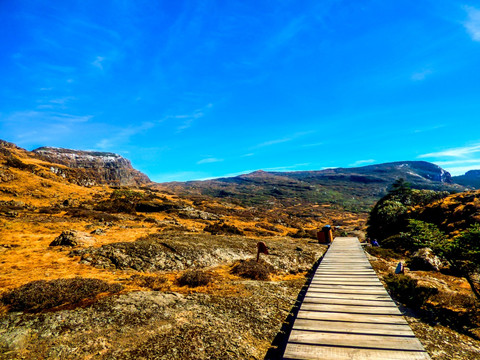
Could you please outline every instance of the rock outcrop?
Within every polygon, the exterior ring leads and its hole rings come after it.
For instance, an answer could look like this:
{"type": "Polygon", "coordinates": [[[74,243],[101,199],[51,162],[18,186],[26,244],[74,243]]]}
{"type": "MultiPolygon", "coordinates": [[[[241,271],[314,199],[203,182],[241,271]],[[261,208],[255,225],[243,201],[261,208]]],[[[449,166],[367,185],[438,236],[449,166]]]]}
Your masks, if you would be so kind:
{"type": "Polygon", "coordinates": [[[445,267],[441,260],[436,256],[430,248],[423,248],[416,251],[406,265],[412,270],[436,271],[440,271],[441,268],[445,267]]]}
{"type": "Polygon", "coordinates": [[[60,164],[72,169],[77,169],[80,171],[74,172],[68,171],[61,167],[52,166],[50,171],[71,181],[80,185],[97,185],[102,184],[122,186],[136,186],[145,184],[150,182],[150,179],[144,174],[132,167],[130,161],[117,154],[104,152],[80,151],[76,150],[48,147],[42,147],[32,151],[37,157],[55,164],[60,164]]]}

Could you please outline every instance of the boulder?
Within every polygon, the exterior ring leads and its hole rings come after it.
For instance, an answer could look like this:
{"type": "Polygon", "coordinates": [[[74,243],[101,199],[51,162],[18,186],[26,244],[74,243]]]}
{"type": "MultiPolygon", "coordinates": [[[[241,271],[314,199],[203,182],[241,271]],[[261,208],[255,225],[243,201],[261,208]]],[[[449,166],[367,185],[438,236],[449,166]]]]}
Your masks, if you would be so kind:
{"type": "Polygon", "coordinates": [[[72,247],[79,246],[92,246],[95,242],[93,238],[89,234],[72,230],[64,230],[55,240],[51,242],[49,246],[68,246],[72,247]]]}
{"type": "Polygon", "coordinates": [[[430,248],[423,248],[415,252],[410,259],[407,264],[410,270],[438,271],[444,266],[443,262],[436,256],[430,248]]]}

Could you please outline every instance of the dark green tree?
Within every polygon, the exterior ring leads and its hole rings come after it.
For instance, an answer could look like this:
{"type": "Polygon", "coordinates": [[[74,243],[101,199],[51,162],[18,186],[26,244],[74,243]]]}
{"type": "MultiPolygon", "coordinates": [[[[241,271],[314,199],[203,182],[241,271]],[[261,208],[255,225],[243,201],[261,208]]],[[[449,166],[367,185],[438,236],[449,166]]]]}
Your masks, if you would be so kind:
{"type": "Polygon", "coordinates": [[[479,284],[474,280],[480,271],[480,224],[476,223],[456,237],[452,240],[445,240],[437,242],[433,247],[434,251],[448,262],[453,270],[466,279],[470,286],[476,298],[480,301],[480,293],[477,287],[479,284]]]}

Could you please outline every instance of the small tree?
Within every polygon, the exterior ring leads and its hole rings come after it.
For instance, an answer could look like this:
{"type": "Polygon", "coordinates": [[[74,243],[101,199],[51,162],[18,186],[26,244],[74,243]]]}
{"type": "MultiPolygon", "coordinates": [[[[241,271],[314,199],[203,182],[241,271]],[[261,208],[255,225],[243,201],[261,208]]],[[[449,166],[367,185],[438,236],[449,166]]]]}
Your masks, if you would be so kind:
{"type": "Polygon", "coordinates": [[[434,244],[442,243],[445,241],[446,237],[444,233],[438,229],[436,225],[429,223],[424,222],[419,220],[409,219],[408,222],[408,233],[402,233],[402,236],[408,240],[410,250],[416,250],[420,248],[427,247],[431,247],[436,245],[434,244]]]}
{"type": "Polygon", "coordinates": [[[474,276],[480,272],[480,224],[476,223],[451,241],[445,240],[438,242],[434,248],[434,250],[448,262],[453,270],[457,272],[466,279],[477,299],[480,300],[480,293],[477,288],[477,283],[473,280],[474,276]]]}

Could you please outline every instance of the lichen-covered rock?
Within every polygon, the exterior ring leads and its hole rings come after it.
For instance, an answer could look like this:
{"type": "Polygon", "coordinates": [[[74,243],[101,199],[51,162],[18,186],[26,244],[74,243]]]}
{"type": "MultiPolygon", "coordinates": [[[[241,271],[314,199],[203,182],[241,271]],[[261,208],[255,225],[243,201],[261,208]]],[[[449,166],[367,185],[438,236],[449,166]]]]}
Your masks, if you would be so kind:
{"type": "Polygon", "coordinates": [[[430,248],[423,248],[415,252],[407,263],[410,270],[439,271],[444,265],[442,261],[436,256],[430,248]]]}

